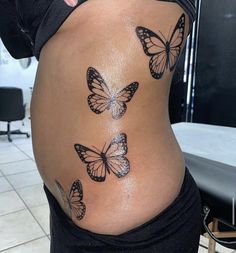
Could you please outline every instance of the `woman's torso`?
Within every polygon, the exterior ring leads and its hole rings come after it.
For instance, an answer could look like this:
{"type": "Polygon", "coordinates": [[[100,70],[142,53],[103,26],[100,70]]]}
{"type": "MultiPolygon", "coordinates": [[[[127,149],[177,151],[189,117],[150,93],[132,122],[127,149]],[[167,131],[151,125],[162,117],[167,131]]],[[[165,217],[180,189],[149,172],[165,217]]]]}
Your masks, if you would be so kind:
{"type": "MultiPolygon", "coordinates": [[[[176,24],[183,11],[178,5],[171,3],[159,3],[152,0],[148,6],[143,0],[124,2],[122,9],[116,0],[109,1],[109,7],[106,0],[100,1],[92,0],[87,2],[73,12],[59,30],[48,42],[44,47],[41,53],[31,106],[32,130],[34,152],[37,165],[46,185],[63,207],[63,202],[56,187],[55,180],[60,181],[64,188],[69,190],[73,181],[79,179],[83,186],[83,201],[86,206],[86,214],[82,220],[73,220],[77,225],[97,233],[114,234],[119,234],[140,225],[158,214],[170,204],[178,194],[183,180],[185,164],[182,153],[171,128],[168,113],[168,99],[172,73],[167,72],[160,81],[151,77],[148,65],[149,59],[144,53],[140,42],[135,34],[135,27],[141,25],[157,32],[161,30],[163,34],[167,34],[176,24]],[[104,182],[93,182],[86,171],[86,164],[82,162],[75,150],[74,145],[78,143],[90,148],[96,147],[101,150],[106,142],[106,148],[113,138],[120,133],[126,133],[128,150],[126,156],[130,163],[130,171],[125,177],[117,178],[113,173],[107,174],[104,182]],[[86,73],[89,67],[97,68],[108,85],[116,90],[120,90],[132,82],[138,82],[139,86],[131,101],[127,105],[127,112],[118,120],[112,119],[109,109],[98,115],[89,110],[87,99],[91,92],[88,88],[86,73]]],[[[187,21],[185,35],[189,29],[187,21]]]]}

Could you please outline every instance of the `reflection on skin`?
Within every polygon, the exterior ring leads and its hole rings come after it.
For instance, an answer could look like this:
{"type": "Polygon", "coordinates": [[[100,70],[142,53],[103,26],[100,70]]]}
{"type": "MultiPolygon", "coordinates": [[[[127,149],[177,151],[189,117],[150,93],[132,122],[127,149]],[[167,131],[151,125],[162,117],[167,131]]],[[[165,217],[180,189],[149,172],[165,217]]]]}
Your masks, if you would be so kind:
{"type": "Polygon", "coordinates": [[[135,93],[139,85],[136,81],[127,86],[123,89],[119,91],[111,90],[107,85],[102,77],[96,69],[90,67],[87,72],[87,77],[88,87],[92,94],[88,96],[88,103],[91,110],[97,114],[100,114],[106,110],[111,110],[112,118],[117,120],[121,118],[125,113],[127,109],[126,103],[130,102],[135,93]]]}

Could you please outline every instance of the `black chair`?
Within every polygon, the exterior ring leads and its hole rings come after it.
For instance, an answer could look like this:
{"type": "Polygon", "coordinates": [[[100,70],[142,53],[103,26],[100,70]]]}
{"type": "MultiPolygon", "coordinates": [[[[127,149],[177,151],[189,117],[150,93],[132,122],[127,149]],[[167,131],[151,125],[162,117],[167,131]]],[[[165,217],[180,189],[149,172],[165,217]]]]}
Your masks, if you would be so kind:
{"type": "Polygon", "coordinates": [[[23,104],[23,94],[21,89],[20,88],[12,87],[0,87],[0,121],[8,122],[7,123],[7,131],[0,131],[0,135],[7,135],[8,137],[9,142],[13,142],[10,136],[12,134],[22,135],[23,134],[27,136],[28,139],[30,136],[27,132],[22,132],[19,130],[10,131],[10,122],[14,121],[23,120],[25,117],[25,104],[23,104]]]}

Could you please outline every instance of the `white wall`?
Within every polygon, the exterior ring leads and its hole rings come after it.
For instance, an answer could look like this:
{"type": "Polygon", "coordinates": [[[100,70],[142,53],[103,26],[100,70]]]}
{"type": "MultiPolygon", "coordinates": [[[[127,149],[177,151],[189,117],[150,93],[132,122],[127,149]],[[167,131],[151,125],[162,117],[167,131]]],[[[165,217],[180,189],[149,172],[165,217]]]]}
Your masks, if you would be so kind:
{"type": "Polygon", "coordinates": [[[12,86],[21,88],[23,91],[24,97],[24,101],[27,105],[27,109],[29,109],[30,102],[31,96],[31,92],[30,87],[33,87],[36,73],[37,65],[38,65],[37,61],[33,56],[31,59],[31,63],[29,67],[25,69],[21,66],[19,60],[15,60],[15,59],[11,57],[7,50],[5,48],[3,44],[0,39],[0,86],[12,86]]]}

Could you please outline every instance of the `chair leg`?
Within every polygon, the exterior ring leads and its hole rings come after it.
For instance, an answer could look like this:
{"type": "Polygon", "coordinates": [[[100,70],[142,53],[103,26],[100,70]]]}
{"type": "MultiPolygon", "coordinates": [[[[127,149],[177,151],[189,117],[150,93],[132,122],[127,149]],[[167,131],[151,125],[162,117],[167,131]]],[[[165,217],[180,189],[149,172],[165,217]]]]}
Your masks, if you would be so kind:
{"type": "MultiPolygon", "coordinates": [[[[208,253],[215,253],[216,247],[216,243],[210,236],[209,241],[208,253]]],[[[218,221],[217,219],[213,219],[213,223],[212,221],[209,225],[210,230],[213,232],[217,232],[218,230],[218,221]]]]}
{"type": "Polygon", "coordinates": [[[31,137],[29,136],[31,135],[26,132],[22,132],[19,130],[15,130],[11,131],[10,128],[10,122],[7,122],[7,131],[0,131],[0,135],[7,135],[9,143],[10,142],[12,142],[11,135],[22,135],[22,134],[27,136],[27,138],[31,137]]]}
{"type": "Polygon", "coordinates": [[[11,132],[10,131],[10,122],[8,122],[7,125],[7,131],[8,141],[11,142],[12,142],[12,140],[10,136],[11,132]]]}
{"type": "Polygon", "coordinates": [[[12,133],[11,134],[19,135],[23,135],[22,134],[27,136],[28,139],[30,136],[27,132],[22,132],[19,130],[14,130],[10,132],[12,133]]]}

